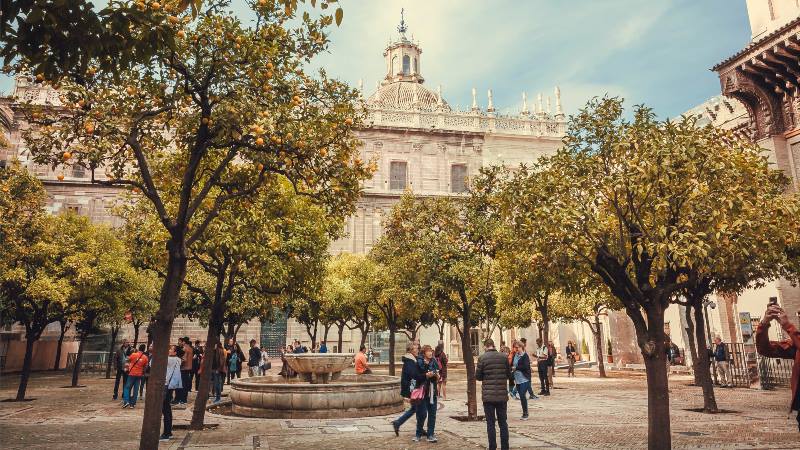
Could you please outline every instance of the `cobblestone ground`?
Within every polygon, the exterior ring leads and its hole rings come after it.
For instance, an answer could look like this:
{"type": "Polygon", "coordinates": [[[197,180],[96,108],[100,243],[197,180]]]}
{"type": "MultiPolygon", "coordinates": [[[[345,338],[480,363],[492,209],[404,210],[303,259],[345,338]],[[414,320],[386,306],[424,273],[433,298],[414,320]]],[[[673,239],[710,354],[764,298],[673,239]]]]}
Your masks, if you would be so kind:
{"type": "MultiPolygon", "coordinates": [[[[438,444],[412,443],[414,420],[407,422],[398,438],[393,435],[390,422],[393,417],[328,420],[275,420],[239,418],[208,414],[207,423],[219,424],[216,429],[190,433],[185,429],[191,410],[175,410],[176,428],[173,441],[161,444],[161,449],[338,449],[416,449],[428,447],[463,450],[486,448],[485,426],[484,422],[462,423],[451,417],[466,414],[464,373],[453,372],[448,387],[449,399],[441,403],[437,422],[438,444]]],[[[646,391],[643,378],[640,374],[614,374],[612,379],[600,379],[584,372],[576,378],[557,377],[553,395],[530,403],[530,421],[520,421],[521,409],[518,401],[511,401],[509,409],[512,448],[597,449],[645,448],[646,434],[646,391]]],[[[120,408],[118,402],[111,400],[113,381],[86,375],[81,380],[87,387],[75,389],[61,388],[70,382],[67,374],[46,373],[33,375],[28,391],[33,402],[0,402],[0,449],[120,449],[137,448],[143,401],[133,410],[120,408]]],[[[747,389],[717,389],[719,406],[732,412],[712,416],[686,410],[703,406],[700,389],[688,386],[690,378],[674,375],[670,379],[673,448],[756,449],[800,449],[800,437],[794,417],[789,417],[788,406],[789,391],[785,388],[767,392],[747,389]]],[[[13,398],[18,378],[12,374],[0,378],[0,399],[13,398]]]]}

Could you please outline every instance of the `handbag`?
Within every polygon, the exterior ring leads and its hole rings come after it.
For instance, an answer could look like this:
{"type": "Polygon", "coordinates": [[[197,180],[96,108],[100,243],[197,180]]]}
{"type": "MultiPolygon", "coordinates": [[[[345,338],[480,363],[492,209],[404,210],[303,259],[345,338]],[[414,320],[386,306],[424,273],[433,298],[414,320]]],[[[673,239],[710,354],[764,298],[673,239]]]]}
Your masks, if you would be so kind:
{"type": "Polygon", "coordinates": [[[411,403],[414,404],[420,403],[424,398],[425,394],[424,389],[424,385],[423,385],[412,390],[409,398],[411,403]]]}

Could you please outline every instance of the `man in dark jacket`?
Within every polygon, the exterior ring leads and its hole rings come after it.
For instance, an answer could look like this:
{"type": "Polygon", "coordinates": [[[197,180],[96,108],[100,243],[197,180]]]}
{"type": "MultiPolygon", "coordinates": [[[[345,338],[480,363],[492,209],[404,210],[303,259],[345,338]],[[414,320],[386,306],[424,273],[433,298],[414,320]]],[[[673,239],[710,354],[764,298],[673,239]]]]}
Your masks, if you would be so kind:
{"type": "Polygon", "coordinates": [[[253,377],[258,376],[258,367],[260,363],[261,359],[261,352],[260,348],[256,344],[256,339],[251,339],[249,343],[250,345],[248,363],[248,376],[253,377]]]}
{"type": "MultiPolygon", "coordinates": [[[[414,343],[408,343],[406,350],[407,352],[402,358],[403,365],[401,375],[401,396],[408,399],[411,395],[411,391],[420,386],[429,378],[436,376],[430,372],[423,372],[418,363],[417,358],[419,354],[419,347],[414,343]]],[[[411,417],[416,415],[417,408],[417,404],[411,402],[411,407],[392,423],[396,436],[399,436],[399,427],[411,417]]]]}
{"type": "Polygon", "coordinates": [[[113,395],[113,400],[118,400],[118,395],[120,383],[120,379],[122,379],[123,390],[127,379],[127,374],[124,369],[126,363],[129,355],[132,353],[130,346],[127,340],[124,339],[119,349],[115,352],[114,361],[116,372],[116,374],[113,395]]]}
{"type": "MultiPolygon", "coordinates": [[[[476,379],[482,382],[482,400],[486,419],[489,449],[497,449],[495,425],[495,421],[499,422],[501,449],[509,449],[509,436],[507,420],[507,406],[508,394],[506,388],[508,379],[510,375],[510,369],[507,356],[496,350],[492,339],[485,339],[484,344],[486,352],[479,357],[476,372],[476,379]]],[[[525,393],[520,394],[524,397],[525,393]]]]}

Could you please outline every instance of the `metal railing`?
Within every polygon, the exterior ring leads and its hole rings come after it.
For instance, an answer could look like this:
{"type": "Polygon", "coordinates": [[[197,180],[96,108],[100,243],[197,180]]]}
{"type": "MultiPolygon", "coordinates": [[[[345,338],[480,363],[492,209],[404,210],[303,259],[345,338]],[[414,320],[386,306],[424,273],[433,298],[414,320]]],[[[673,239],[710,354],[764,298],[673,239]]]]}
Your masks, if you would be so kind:
{"type": "MultiPolygon", "coordinates": [[[[109,354],[107,351],[84,351],[82,356],[81,371],[84,372],[105,372],[109,354]]],[[[77,356],[77,352],[70,352],[67,356],[66,369],[71,370],[74,368],[77,356]]]]}

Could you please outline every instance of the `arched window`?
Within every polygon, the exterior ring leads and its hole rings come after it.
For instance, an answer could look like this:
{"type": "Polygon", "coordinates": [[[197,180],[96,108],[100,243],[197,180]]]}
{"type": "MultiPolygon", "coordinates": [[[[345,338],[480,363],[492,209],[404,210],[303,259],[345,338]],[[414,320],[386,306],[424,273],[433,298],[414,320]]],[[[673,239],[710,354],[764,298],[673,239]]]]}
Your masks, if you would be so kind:
{"type": "Polygon", "coordinates": [[[414,72],[415,74],[419,74],[418,58],[414,58],[414,72]]]}
{"type": "Polygon", "coordinates": [[[399,71],[400,70],[398,57],[394,56],[392,59],[391,68],[391,74],[392,76],[396,75],[399,71]]]}
{"type": "Polygon", "coordinates": [[[403,56],[403,74],[405,75],[409,75],[410,73],[410,65],[411,63],[410,58],[408,55],[404,55],[406,56],[403,56]]]}

